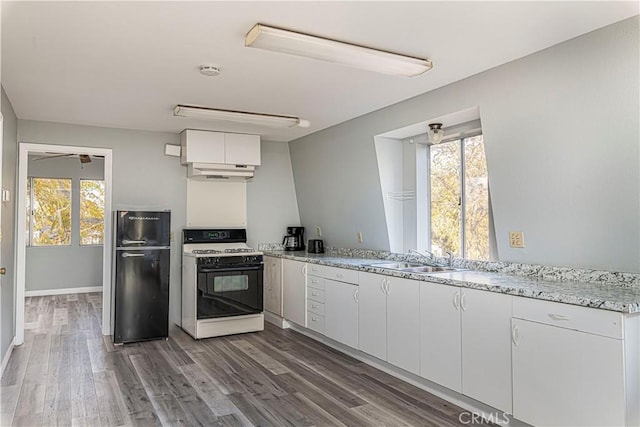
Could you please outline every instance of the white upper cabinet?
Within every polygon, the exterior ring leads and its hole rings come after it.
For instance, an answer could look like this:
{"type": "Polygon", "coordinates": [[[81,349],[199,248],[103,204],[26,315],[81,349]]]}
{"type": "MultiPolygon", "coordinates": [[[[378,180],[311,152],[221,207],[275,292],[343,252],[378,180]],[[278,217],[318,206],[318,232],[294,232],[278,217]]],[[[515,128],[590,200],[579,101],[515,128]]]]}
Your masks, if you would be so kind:
{"type": "Polygon", "coordinates": [[[260,146],[260,136],[256,135],[242,134],[237,134],[225,133],[225,163],[229,164],[246,165],[261,165],[260,146]]]}
{"type": "Polygon", "coordinates": [[[225,163],[225,134],[220,132],[212,132],[193,130],[186,130],[181,133],[181,164],[194,163],[225,163]]]}
{"type": "Polygon", "coordinates": [[[238,134],[193,130],[186,130],[181,133],[181,164],[197,163],[243,165],[250,165],[255,166],[260,165],[261,160],[260,151],[260,135],[238,134]]]}

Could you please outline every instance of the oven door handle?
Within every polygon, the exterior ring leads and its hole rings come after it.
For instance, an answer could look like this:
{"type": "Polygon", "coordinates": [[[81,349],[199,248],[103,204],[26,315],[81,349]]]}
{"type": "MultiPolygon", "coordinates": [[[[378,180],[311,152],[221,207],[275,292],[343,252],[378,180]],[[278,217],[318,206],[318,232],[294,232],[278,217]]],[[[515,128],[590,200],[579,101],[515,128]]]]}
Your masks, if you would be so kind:
{"type": "Polygon", "coordinates": [[[247,267],[225,268],[200,268],[198,269],[198,273],[212,273],[216,272],[245,271],[250,271],[263,270],[263,265],[259,265],[261,266],[247,267]]]}

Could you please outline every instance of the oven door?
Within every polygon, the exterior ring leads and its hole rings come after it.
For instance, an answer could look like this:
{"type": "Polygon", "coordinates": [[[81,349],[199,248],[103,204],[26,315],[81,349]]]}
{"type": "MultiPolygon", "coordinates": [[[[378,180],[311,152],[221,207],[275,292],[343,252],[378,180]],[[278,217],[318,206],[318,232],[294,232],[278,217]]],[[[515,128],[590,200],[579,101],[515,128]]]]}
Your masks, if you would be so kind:
{"type": "Polygon", "coordinates": [[[197,308],[197,319],[204,319],[261,313],[263,309],[263,264],[257,266],[226,268],[215,268],[199,267],[197,282],[198,289],[197,308]]]}

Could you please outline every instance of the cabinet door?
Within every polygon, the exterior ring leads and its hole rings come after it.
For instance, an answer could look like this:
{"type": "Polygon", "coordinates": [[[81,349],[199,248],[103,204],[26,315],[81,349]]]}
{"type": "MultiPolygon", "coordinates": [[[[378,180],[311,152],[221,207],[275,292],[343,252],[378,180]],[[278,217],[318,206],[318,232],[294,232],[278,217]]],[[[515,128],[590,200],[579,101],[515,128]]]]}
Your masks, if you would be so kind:
{"type": "Polygon", "coordinates": [[[625,424],[623,341],[616,339],[513,318],[514,335],[513,340],[513,415],[518,419],[533,425],[558,426],[621,426],[625,424]]]}
{"type": "Polygon", "coordinates": [[[359,272],[359,306],[358,315],[359,337],[359,349],[381,360],[387,360],[387,318],[386,295],[384,291],[384,285],[386,276],[376,274],[359,272]]]}
{"type": "Polygon", "coordinates": [[[354,348],[358,348],[358,286],[351,284],[326,279],[325,282],[325,335],[341,343],[354,348]]]}
{"type": "Polygon", "coordinates": [[[420,376],[457,392],[462,392],[461,332],[460,297],[460,289],[456,287],[426,282],[420,284],[420,376]]]}
{"type": "Polygon", "coordinates": [[[225,163],[225,134],[220,132],[216,132],[193,130],[184,130],[181,135],[181,160],[182,164],[191,163],[215,163],[220,164],[225,163]]]}
{"type": "Polygon", "coordinates": [[[283,310],[284,318],[301,326],[306,327],[306,264],[298,261],[283,259],[282,267],[283,289],[283,310]]]}
{"type": "Polygon", "coordinates": [[[282,316],[282,288],[281,261],[279,258],[271,257],[264,257],[264,267],[265,271],[264,280],[265,310],[278,315],[278,316],[282,316]]]}
{"type": "Polygon", "coordinates": [[[415,374],[419,374],[420,366],[419,306],[420,298],[419,291],[420,281],[388,277],[387,308],[387,361],[392,364],[415,374]]]}
{"type": "Polygon", "coordinates": [[[229,164],[246,165],[260,165],[261,161],[260,150],[260,135],[255,135],[241,134],[225,133],[225,163],[229,164]]]}
{"type": "Polygon", "coordinates": [[[462,329],[462,392],[466,395],[508,413],[512,413],[511,380],[511,331],[512,297],[508,295],[471,289],[461,289],[462,329]]]}

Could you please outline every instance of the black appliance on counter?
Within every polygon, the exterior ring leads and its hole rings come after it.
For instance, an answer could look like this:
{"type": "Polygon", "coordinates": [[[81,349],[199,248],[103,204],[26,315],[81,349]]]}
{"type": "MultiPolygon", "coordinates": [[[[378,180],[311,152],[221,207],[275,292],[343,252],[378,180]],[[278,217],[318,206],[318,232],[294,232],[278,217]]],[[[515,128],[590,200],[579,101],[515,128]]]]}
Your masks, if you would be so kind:
{"type": "Polygon", "coordinates": [[[305,249],[304,240],[304,227],[298,226],[288,226],[287,229],[287,235],[284,236],[283,241],[283,246],[286,251],[297,251],[305,249]]]}
{"type": "Polygon", "coordinates": [[[115,212],[115,242],[114,309],[114,343],[118,344],[164,338],[168,337],[170,253],[170,211],[146,211],[120,210],[115,212]]]}
{"type": "Polygon", "coordinates": [[[307,251],[310,253],[324,253],[324,244],[323,240],[319,239],[309,239],[308,242],[307,247],[307,251]]]}

